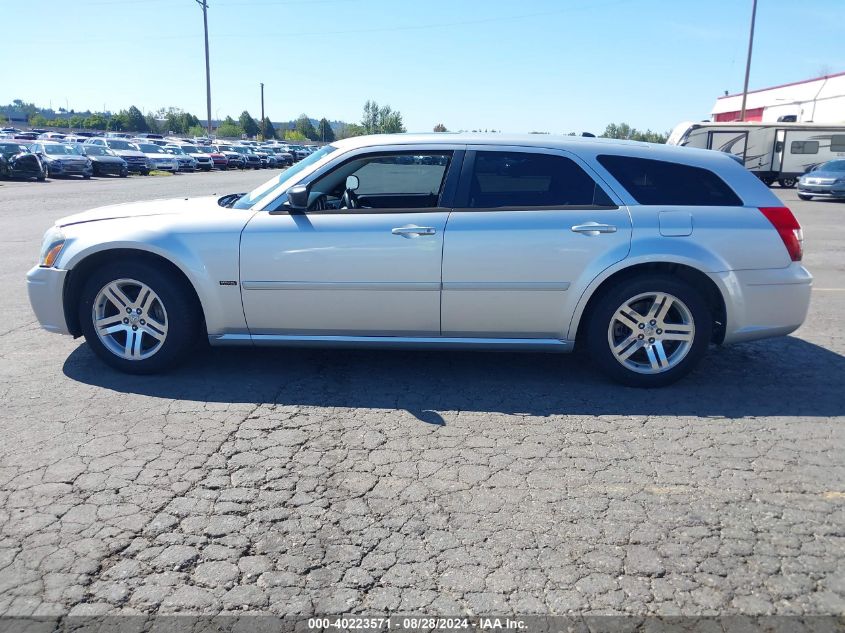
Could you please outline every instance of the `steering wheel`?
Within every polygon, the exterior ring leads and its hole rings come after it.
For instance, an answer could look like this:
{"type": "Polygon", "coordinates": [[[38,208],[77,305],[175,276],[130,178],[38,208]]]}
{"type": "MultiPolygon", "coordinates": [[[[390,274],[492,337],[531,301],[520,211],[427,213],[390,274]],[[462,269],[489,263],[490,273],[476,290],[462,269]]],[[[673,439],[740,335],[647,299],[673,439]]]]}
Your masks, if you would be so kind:
{"type": "Polygon", "coordinates": [[[353,209],[360,208],[360,205],[357,194],[353,191],[349,189],[346,189],[341,199],[340,204],[340,208],[353,209]]]}

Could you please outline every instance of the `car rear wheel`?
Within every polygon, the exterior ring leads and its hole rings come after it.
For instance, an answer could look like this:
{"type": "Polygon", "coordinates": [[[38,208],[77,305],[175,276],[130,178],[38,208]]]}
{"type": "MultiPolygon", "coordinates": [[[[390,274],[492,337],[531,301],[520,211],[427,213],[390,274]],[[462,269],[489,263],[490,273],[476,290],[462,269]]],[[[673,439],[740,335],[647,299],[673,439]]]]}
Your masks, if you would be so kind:
{"type": "Polygon", "coordinates": [[[801,194],[799,193],[798,195],[799,199],[806,201],[812,200],[813,196],[811,195],[801,194]]]}
{"type": "Polygon", "coordinates": [[[796,178],[784,178],[778,180],[779,185],[783,188],[791,188],[795,187],[796,183],[796,178]]]}
{"type": "Polygon", "coordinates": [[[85,283],[78,308],[79,320],[86,340],[94,353],[109,365],[121,371],[136,374],[155,373],[174,366],[185,359],[195,343],[199,329],[199,312],[191,290],[160,267],[143,262],[129,262],[106,266],[94,272],[85,283]]]}
{"type": "Polygon", "coordinates": [[[713,318],[709,308],[701,293],[689,283],[663,275],[648,275],[620,282],[604,293],[591,313],[587,329],[587,351],[594,363],[608,376],[628,386],[645,388],[669,385],[689,373],[707,352],[713,327],[713,318]]]}

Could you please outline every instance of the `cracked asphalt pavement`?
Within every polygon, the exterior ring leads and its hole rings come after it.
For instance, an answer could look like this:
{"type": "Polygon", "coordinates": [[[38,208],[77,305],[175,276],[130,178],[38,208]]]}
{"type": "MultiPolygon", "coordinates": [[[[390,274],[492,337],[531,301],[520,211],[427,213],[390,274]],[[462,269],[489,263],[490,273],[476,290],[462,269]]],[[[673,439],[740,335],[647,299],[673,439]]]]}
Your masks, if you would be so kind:
{"type": "Polygon", "coordinates": [[[40,331],[29,308],[23,276],[36,258],[42,232],[59,216],[111,202],[247,190],[270,176],[267,171],[44,183],[0,183],[0,289],[0,615],[203,613],[327,614],[331,613],[524,614],[842,614],[845,610],[845,337],[845,203],[798,201],[794,190],[775,190],[796,212],[805,229],[806,263],[817,279],[806,326],[787,338],[713,350],[694,375],[673,387],[652,392],[611,385],[578,357],[524,354],[277,350],[217,350],[198,353],[190,363],[169,375],[137,377],[116,374],[97,361],[84,343],[40,331]]]}

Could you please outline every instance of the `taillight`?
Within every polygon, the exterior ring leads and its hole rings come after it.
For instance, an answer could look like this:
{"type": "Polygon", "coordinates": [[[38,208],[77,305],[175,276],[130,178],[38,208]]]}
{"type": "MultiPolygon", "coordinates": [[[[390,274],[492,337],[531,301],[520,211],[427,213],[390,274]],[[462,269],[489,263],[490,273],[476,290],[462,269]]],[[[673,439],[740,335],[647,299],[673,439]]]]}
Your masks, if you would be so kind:
{"type": "Polygon", "coordinates": [[[792,261],[801,261],[803,253],[803,233],[800,225],[788,207],[761,207],[759,209],[775,228],[778,232],[787,250],[792,261]]]}

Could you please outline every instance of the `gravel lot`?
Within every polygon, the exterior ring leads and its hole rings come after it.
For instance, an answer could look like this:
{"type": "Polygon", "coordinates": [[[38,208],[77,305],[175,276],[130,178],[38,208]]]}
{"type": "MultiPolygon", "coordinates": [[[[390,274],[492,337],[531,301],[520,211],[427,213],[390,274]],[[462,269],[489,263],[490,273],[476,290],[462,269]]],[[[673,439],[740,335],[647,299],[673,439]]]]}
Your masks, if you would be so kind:
{"type": "Polygon", "coordinates": [[[277,614],[354,612],[430,613],[842,614],[845,610],[845,340],[845,203],[798,201],[794,191],[777,191],[805,226],[806,263],[817,278],[810,318],[793,337],[714,350],[694,375],[672,388],[650,392],[612,386],[577,358],[526,354],[248,350],[210,350],[167,377],[131,377],[114,373],[95,360],[84,343],[40,331],[29,308],[23,276],[36,258],[42,232],[59,216],[112,202],[248,190],[271,175],[266,171],[46,183],[0,183],[0,292],[0,557],[0,615],[258,611],[277,614]]]}

